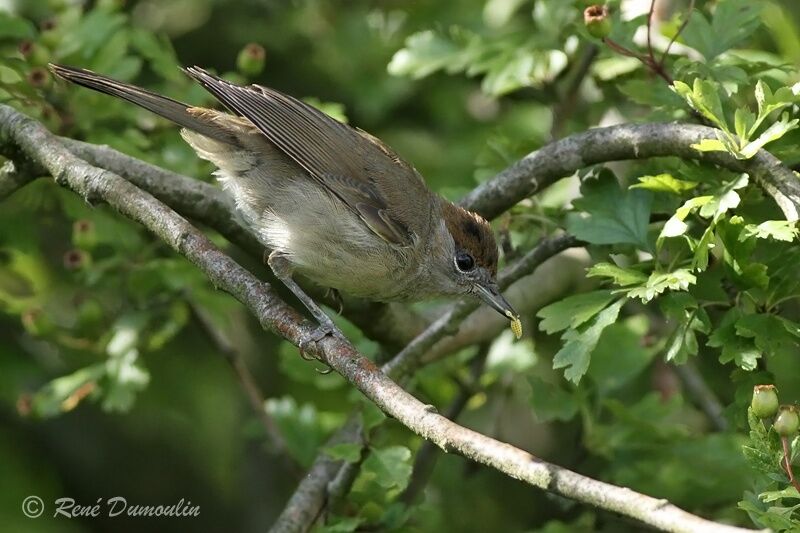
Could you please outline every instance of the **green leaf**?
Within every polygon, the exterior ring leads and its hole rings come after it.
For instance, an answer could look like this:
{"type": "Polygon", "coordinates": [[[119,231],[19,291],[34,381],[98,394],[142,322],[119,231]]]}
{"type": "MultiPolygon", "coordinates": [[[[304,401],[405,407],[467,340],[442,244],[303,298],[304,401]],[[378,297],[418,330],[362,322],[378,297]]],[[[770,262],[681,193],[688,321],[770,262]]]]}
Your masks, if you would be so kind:
{"type": "Polygon", "coordinates": [[[760,494],[759,497],[762,501],[767,503],[780,500],[784,498],[791,499],[800,499],[800,492],[798,492],[798,489],[793,486],[790,486],[782,490],[772,491],[768,491],[760,494]]]}
{"type": "Polygon", "coordinates": [[[686,83],[676,80],[673,84],[674,90],[687,101],[688,104],[699,113],[723,131],[728,132],[728,129],[718,90],[718,84],[710,80],[704,80],[696,77],[691,88],[686,83]]]}
{"type": "Polygon", "coordinates": [[[106,411],[127,411],[132,407],[136,393],[144,389],[149,382],[149,373],[140,365],[138,345],[141,341],[141,335],[147,324],[147,316],[143,313],[132,313],[123,316],[112,326],[112,335],[106,347],[109,357],[105,364],[107,383],[104,391],[102,406],[106,411]]]}
{"type": "Polygon", "coordinates": [[[352,517],[340,517],[338,516],[327,519],[325,524],[315,526],[313,530],[316,533],[350,533],[356,531],[360,525],[364,522],[365,518],[360,516],[352,517]]]}
{"type": "Polygon", "coordinates": [[[665,359],[680,364],[685,363],[689,356],[697,355],[698,347],[696,332],[707,333],[710,329],[710,320],[705,310],[700,307],[696,299],[690,293],[669,293],[659,301],[660,307],[668,319],[668,323],[678,323],[667,340],[665,359]]]}
{"type": "Polygon", "coordinates": [[[638,79],[627,81],[618,85],[619,90],[630,99],[636,103],[656,108],[665,108],[670,110],[681,107],[684,101],[665,84],[653,84],[651,80],[638,79]]]}
{"type": "Polygon", "coordinates": [[[755,123],[756,117],[751,111],[743,107],[738,107],[735,112],[734,118],[735,128],[735,133],[741,140],[745,141],[749,140],[751,127],[752,128],[755,123]]]}
{"type": "Polygon", "coordinates": [[[666,273],[653,272],[649,277],[645,285],[641,287],[634,288],[627,294],[631,298],[640,298],[643,303],[647,303],[666,290],[687,291],[690,285],[696,283],[696,277],[687,269],[679,269],[666,273]]]}
{"type": "Polygon", "coordinates": [[[405,47],[394,54],[387,68],[389,73],[396,76],[409,76],[415,79],[423,78],[447,66],[459,51],[459,47],[450,40],[433,31],[429,30],[413,34],[406,39],[405,47]]]}
{"type": "Polygon", "coordinates": [[[647,275],[639,271],[632,268],[622,268],[610,263],[597,263],[587,270],[587,277],[602,277],[611,278],[615,284],[623,287],[626,286],[641,284],[647,282],[647,275]]]}
{"type": "Polygon", "coordinates": [[[745,338],[737,334],[735,325],[742,316],[742,312],[737,308],[733,308],[726,312],[718,326],[709,337],[707,345],[714,348],[721,348],[720,362],[724,364],[733,362],[739,367],[747,371],[753,371],[757,365],[757,361],[761,356],[752,339],[745,338]]]}
{"type": "Polygon", "coordinates": [[[576,328],[604,309],[615,297],[610,290],[599,290],[591,292],[574,295],[540,309],[536,316],[542,319],[539,325],[539,329],[550,334],[569,328],[576,328]]]}
{"type": "Polygon", "coordinates": [[[14,40],[33,39],[36,34],[36,30],[34,24],[27,19],[15,16],[0,10],[0,40],[14,40]]]}
{"type": "Polygon", "coordinates": [[[708,266],[708,258],[710,249],[714,247],[713,239],[715,234],[715,224],[712,222],[704,231],[703,235],[696,245],[694,249],[692,264],[692,269],[698,271],[704,271],[708,266]]]}
{"type": "Polygon", "coordinates": [[[690,190],[697,186],[697,182],[678,179],[667,173],[644,176],[638,178],[640,183],[631,186],[630,188],[641,188],[656,192],[665,192],[680,195],[686,191],[690,190]]]}
{"type": "Polygon", "coordinates": [[[748,178],[747,174],[742,174],[737,178],[725,184],[717,189],[711,199],[703,204],[699,212],[700,216],[707,218],[717,218],[729,210],[738,206],[741,200],[740,196],[735,191],[748,185],[748,178]]]}
{"type": "Polygon", "coordinates": [[[598,314],[587,326],[581,330],[573,329],[567,330],[562,337],[565,344],[554,357],[553,364],[554,369],[566,368],[564,374],[566,379],[577,384],[588,369],[591,355],[595,348],[604,329],[615,322],[625,299],[620,299],[598,314]]]}
{"type": "Polygon", "coordinates": [[[565,390],[561,387],[555,384],[550,383],[537,376],[532,376],[528,378],[531,389],[530,403],[537,420],[541,422],[549,422],[555,420],[567,421],[572,419],[577,414],[579,405],[576,396],[574,392],[565,390]]]}
{"type": "Polygon", "coordinates": [[[695,11],[684,29],[682,36],[686,44],[701,53],[708,62],[738,44],[752,34],[761,25],[760,14],[761,4],[747,0],[726,0],[717,2],[710,23],[702,13],[695,11]]]}
{"type": "Polygon", "coordinates": [[[318,449],[324,438],[324,429],[318,412],[312,404],[299,405],[295,399],[290,397],[268,399],[265,403],[264,407],[274,420],[286,442],[289,453],[303,465],[310,465],[313,461],[318,449]]]}
{"type": "Polygon", "coordinates": [[[767,144],[779,139],[788,132],[797,128],[800,120],[796,119],[789,120],[788,115],[784,114],[780,120],[771,124],[757,139],[744,146],[741,150],[741,158],[747,159],[752,157],[767,144]]]}
{"type": "Polygon", "coordinates": [[[390,446],[383,448],[370,448],[370,454],[364,462],[362,468],[365,472],[373,475],[376,482],[385,489],[396,489],[401,490],[406,487],[412,473],[411,452],[406,446],[390,446]]]}
{"type": "Polygon", "coordinates": [[[645,250],[651,249],[647,236],[652,196],[648,191],[636,190],[623,190],[609,172],[603,172],[599,179],[587,179],[581,186],[582,198],[572,201],[575,208],[584,211],[585,215],[571,213],[567,220],[568,231],[580,239],[595,244],[618,244],[627,243],[636,245],[645,250]]]}
{"type": "Polygon", "coordinates": [[[622,387],[631,382],[644,371],[658,352],[654,349],[645,347],[642,339],[647,333],[649,325],[646,315],[637,315],[608,326],[602,333],[596,347],[592,353],[587,375],[597,386],[601,394],[607,394],[622,387]]]}
{"type": "Polygon", "coordinates": [[[798,97],[792,89],[788,87],[782,87],[773,93],[770,88],[763,80],[759,80],[756,85],[754,93],[758,108],[758,116],[748,130],[747,135],[748,140],[753,135],[763,121],[773,112],[782,109],[791,104],[797,102],[798,97]]]}
{"type": "Polygon", "coordinates": [[[728,151],[727,146],[721,141],[717,139],[702,139],[699,143],[695,143],[690,146],[700,152],[728,151]]]}
{"type": "Polygon", "coordinates": [[[783,220],[770,220],[757,225],[751,224],[746,225],[741,234],[738,240],[743,240],[747,238],[753,237],[761,239],[772,239],[787,242],[791,242],[798,236],[798,230],[796,222],[783,220]]]}
{"type": "Polygon", "coordinates": [[[325,454],[337,460],[341,460],[350,463],[355,463],[360,460],[362,452],[362,446],[359,444],[345,442],[326,447],[323,450],[325,454]]]}
{"type": "Polygon", "coordinates": [[[32,412],[37,416],[43,418],[49,418],[70,410],[78,404],[69,400],[83,387],[99,380],[105,375],[105,367],[101,362],[78,370],[70,374],[54,379],[38,390],[32,397],[32,412]]]}
{"type": "Polygon", "coordinates": [[[798,352],[798,325],[775,315],[759,314],[749,314],[741,317],[735,323],[735,328],[737,335],[754,339],[756,348],[768,356],[779,357],[795,357],[798,352]]]}

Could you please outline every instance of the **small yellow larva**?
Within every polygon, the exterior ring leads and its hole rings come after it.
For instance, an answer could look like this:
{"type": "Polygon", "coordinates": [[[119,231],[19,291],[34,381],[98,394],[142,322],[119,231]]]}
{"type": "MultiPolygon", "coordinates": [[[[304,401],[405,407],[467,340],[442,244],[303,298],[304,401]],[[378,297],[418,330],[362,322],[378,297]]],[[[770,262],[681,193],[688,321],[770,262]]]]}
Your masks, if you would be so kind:
{"type": "Polygon", "coordinates": [[[511,321],[511,329],[514,334],[516,339],[520,339],[522,335],[522,324],[518,316],[514,316],[510,311],[506,311],[506,315],[511,321]]]}

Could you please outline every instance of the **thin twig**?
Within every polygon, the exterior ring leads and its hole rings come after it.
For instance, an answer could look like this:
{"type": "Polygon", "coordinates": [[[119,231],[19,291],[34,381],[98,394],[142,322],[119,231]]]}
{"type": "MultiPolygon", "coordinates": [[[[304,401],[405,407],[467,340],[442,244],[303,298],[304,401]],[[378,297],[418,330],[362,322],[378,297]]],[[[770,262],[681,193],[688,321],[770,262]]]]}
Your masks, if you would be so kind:
{"type": "Polygon", "coordinates": [[[794,478],[793,470],[790,459],[791,454],[788,439],[789,438],[785,436],[781,436],[782,447],[784,453],[783,462],[783,466],[789,478],[789,480],[793,487],[800,493],[800,483],[794,478]]]}
{"type": "MultiPolygon", "coordinates": [[[[219,352],[232,367],[239,383],[249,401],[251,407],[263,426],[268,439],[274,451],[284,455],[291,460],[291,456],[287,452],[287,445],[276,424],[265,408],[265,397],[252,374],[244,362],[240,351],[230,340],[224,331],[217,326],[204,308],[196,303],[193,298],[187,298],[193,313],[219,352]]],[[[293,462],[295,469],[299,466],[293,462]]]]}
{"type": "Polygon", "coordinates": [[[648,14],[647,23],[647,49],[648,57],[650,64],[655,64],[655,60],[653,52],[652,42],[651,38],[653,21],[654,17],[655,8],[656,0],[651,0],[648,14]]]}
{"type": "Polygon", "coordinates": [[[695,0],[690,0],[689,6],[687,10],[687,14],[685,18],[682,22],[678,29],[669,42],[662,55],[659,61],[659,65],[663,66],[671,48],[678,38],[682,33],[688,24],[692,15],[694,11],[695,5],[695,0]]]}

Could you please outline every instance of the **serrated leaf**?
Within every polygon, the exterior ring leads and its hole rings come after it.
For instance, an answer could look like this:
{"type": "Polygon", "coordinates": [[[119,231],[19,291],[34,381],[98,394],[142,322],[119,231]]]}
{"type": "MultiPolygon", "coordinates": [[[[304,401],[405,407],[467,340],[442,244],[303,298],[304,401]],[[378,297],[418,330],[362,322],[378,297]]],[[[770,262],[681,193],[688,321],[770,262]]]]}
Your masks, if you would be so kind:
{"type": "Polygon", "coordinates": [[[627,294],[631,298],[640,298],[643,303],[647,303],[666,290],[687,291],[690,285],[696,283],[696,277],[687,269],[679,269],[666,273],[653,272],[649,277],[645,285],[641,287],[634,288],[627,294]]]}
{"type": "Polygon", "coordinates": [[[711,199],[704,203],[700,208],[699,215],[705,218],[712,218],[716,219],[730,209],[737,207],[741,200],[740,195],[734,191],[746,187],[749,181],[747,174],[741,174],[738,178],[726,183],[718,189],[715,192],[711,199]]]}
{"type": "Polygon", "coordinates": [[[753,339],[758,350],[770,357],[794,357],[798,352],[798,339],[800,335],[797,324],[777,316],[764,314],[749,314],[740,317],[735,323],[736,334],[740,336],[753,339]]]}
{"type": "Polygon", "coordinates": [[[736,332],[735,324],[741,318],[742,314],[738,308],[731,308],[723,317],[718,326],[708,338],[707,346],[714,348],[721,348],[720,363],[726,364],[732,361],[737,366],[747,371],[753,371],[757,365],[757,361],[761,356],[752,339],[741,337],[736,332]]]}
{"type": "Polygon", "coordinates": [[[791,499],[800,499],[800,493],[794,486],[790,486],[784,489],[775,491],[769,491],[759,494],[759,499],[764,502],[771,502],[780,500],[784,498],[791,499]]]}
{"type": "Polygon", "coordinates": [[[569,328],[576,328],[604,309],[615,298],[610,290],[600,290],[591,292],[574,295],[540,309],[536,316],[542,319],[539,325],[539,329],[550,334],[569,328]]]}
{"type": "Polygon", "coordinates": [[[615,284],[623,287],[647,282],[647,275],[637,270],[630,268],[622,268],[610,263],[597,263],[587,270],[587,277],[602,277],[611,278],[615,284]]]}
{"type": "Polygon", "coordinates": [[[673,83],[673,87],[676,92],[685,99],[690,106],[720,129],[726,132],[729,131],[727,125],[718,90],[718,84],[714,81],[695,78],[691,88],[685,83],[677,80],[673,83]]]}
{"type": "Polygon", "coordinates": [[[683,31],[682,37],[686,44],[701,53],[708,62],[736,45],[753,33],[760,25],[760,4],[746,0],[727,0],[716,3],[716,7],[709,21],[702,13],[695,11],[683,31]]]}
{"type": "Polygon", "coordinates": [[[770,220],[757,225],[751,224],[746,225],[739,238],[740,241],[753,237],[761,239],[772,239],[787,242],[791,242],[798,236],[798,230],[796,222],[783,220],[770,220]]]}
{"type": "Polygon", "coordinates": [[[651,196],[650,192],[639,190],[623,190],[610,173],[606,173],[598,179],[587,179],[581,186],[582,198],[572,201],[575,208],[584,211],[586,215],[570,214],[567,220],[567,229],[579,239],[595,244],[612,244],[625,243],[634,244],[643,249],[650,249],[647,234],[650,214],[651,196]]]}
{"type": "Polygon", "coordinates": [[[564,375],[566,379],[577,384],[588,369],[591,355],[595,348],[604,329],[615,322],[625,299],[617,301],[601,312],[582,330],[571,329],[566,331],[561,339],[566,342],[553,359],[553,369],[565,368],[564,375]]]}
{"type": "Polygon", "coordinates": [[[686,191],[690,190],[697,186],[697,182],[678,179],[667,173],[644,176],[638,178],[640,183],[631,186],[630,188],[641,188],[656,192],[665,192],[679,195],[686,191]]]}
{"type": "Polygon", "coordinates": [[[386,489],[396,489],[401,490],[405,488],[412,472],[412,465],[410,464],[411,452],[406,446],[390,446],[385,448],[371,448],[369,455],[363,464],[362,469],[366,472],[374,475],[375,481],[382,487],[386,489]]]}
{"type": "Polygon", "coordinates": [[[747,159],[752,157],[767,144],[779,139],[788,132],[798,127],[799,120],[795,119],[789,120],[787,115],[784,115],[781,120],[773,123],[755,140],[747,144],[740,150],[741,158],[747,159]]]}

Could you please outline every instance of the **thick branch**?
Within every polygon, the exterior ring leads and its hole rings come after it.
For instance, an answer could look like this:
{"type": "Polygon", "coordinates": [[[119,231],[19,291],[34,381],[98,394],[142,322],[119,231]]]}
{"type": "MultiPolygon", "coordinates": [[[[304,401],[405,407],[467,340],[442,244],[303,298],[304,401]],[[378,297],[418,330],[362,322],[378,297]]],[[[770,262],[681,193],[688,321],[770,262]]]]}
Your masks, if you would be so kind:
{"type": "Polygon", "coordinates": [[[556,141],[526,156],[468,194],[461,203],[491,219],[524,198],[534,194],[558,180],[588,166],[611,161],[670,156],[700,160],[739,172],[746,172],[756,179],[775,200],[788,220],[798,220],[800,211],[800,182],[794,173],[766,150],[761,150],[750,160],[738,160],[724,152],[699,152],[690,146],[704,139],[716,139],[717,129],[704,126],[676,123],[656,123],[636,125],[621,125],[594,129],[556,141]]]}
{"type": "MultiPolygon", "coordinates": [[[[385,412],[419,435],[433,442],[446,451],[453,451],[537,487],[628,516],[666,531],[721,532],[745,531],[738,528],[713,523],[688,513],[666,502],[595,480],[545,462],[523,451],[460,426],[435,413],[399,386],[344,340],[327,336],[309,351],[328,363],[385,412]]],[[[312,326],[276,296],[268,285],[261,282],[214,246],[210,240],[165,205],[117,175],[91,166],[76,157],[39,124],[6,106],[0,106],[0,146],[12,144],[18,146],[29,157],[46,168],[60,184],[67,186],[91,202],[104,201],[124,215],[142,224],[199,267],[215,285],[237,298],[268,328],[295,344],[312,331],[312,326]]]]}

